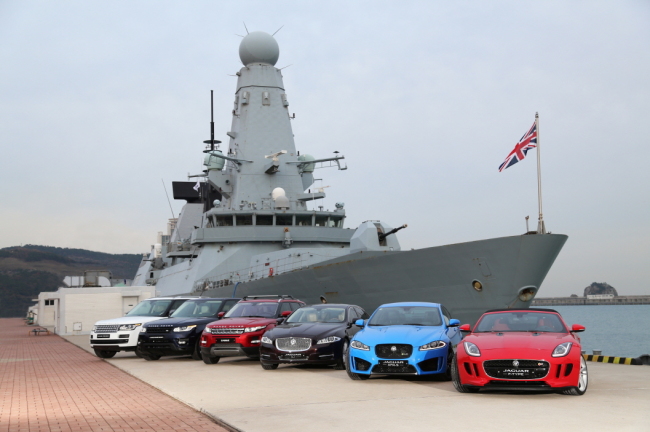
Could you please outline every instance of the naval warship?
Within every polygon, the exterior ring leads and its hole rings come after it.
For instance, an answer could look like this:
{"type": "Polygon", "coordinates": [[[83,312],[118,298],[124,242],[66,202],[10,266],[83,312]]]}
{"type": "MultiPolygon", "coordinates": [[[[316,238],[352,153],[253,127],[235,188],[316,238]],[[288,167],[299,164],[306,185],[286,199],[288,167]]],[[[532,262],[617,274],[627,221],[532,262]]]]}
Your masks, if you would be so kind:
{"type": "Polygon", "coordinates": [[[354,229],[345,228],[346,208],[339,202],[331,212],[317,205],[325,196],[325,190],[314,185],[314,169],[330,167],[346,170],[343,154],[320,158],[296,151],[288,100],[281,71],[275,65],[279,57],[279,47],[273,36],[263,32],[251,32],[240,41],[239,54],[243,66],[238,72],[227,149],[221,150],[211,121],[211,136],[198,150],[204,153],[203,169],[186,181],[172,182],[174,199],[186,201],[178,217],[170,220],[167,235],[159,234],[159,240],[143,258],[132,285],[155,285],[158,295],[207,295],[217,297],[255,295],[286,294],[310,303],[327,302],[358,304],[371,313],[380,304],[402,301],[424,301],[442,303],[461,322],[473,323],[485,310],[528,307],[568,237],[542,232],[402,251],[396,232],[407,225],[394,228],[384,221],[368,220],[354,229]]]}

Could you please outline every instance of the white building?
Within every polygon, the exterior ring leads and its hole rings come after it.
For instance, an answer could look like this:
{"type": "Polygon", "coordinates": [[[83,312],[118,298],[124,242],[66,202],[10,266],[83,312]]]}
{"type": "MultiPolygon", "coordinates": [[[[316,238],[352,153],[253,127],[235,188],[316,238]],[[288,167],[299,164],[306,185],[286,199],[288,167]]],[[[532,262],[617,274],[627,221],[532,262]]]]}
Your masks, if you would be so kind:
{"type": "Polygon", "coordinates": [[[123,286],[117,287],[60,288],[55,292],[41,292],[36,300],[38,309],[35,324],[46,327],[54,327],[54,332],[61,335],[72,335],[89,334],[95,322],[101,320],[122,317],[136,305],[143,300],[155,296],[155,286],[123,286]]]}

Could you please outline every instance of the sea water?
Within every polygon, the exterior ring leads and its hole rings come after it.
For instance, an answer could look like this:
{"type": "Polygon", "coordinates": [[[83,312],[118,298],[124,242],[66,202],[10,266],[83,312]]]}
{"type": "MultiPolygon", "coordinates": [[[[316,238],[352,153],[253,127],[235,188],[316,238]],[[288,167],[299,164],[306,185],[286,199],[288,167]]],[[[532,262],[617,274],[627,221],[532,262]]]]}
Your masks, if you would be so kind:
{"type": "Polygon", "coordinates": [[[576,334],[581,338],[582,350],[591,355],[593,350],[602,350],[602,355],[624,357],[637,357],[643,354],[650,354],[650,305],[578,305],[576,306],[556,306],[551,308],[559,312],[569,326],[573,324],[580,324],[586,327],[586,331],[576,334]]]}

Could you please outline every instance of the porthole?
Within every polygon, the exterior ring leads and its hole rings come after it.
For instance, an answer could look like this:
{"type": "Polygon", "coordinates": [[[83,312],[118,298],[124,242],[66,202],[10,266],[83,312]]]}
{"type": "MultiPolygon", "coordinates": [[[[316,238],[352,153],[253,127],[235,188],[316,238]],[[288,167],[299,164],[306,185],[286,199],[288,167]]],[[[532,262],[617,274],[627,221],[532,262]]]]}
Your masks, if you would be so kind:
{"type": "Polygon", "coordinates": [[[481,282],[477,280],[473,280],[472,282],[472,286],[477,292],[481,292],[483,288],[483,286],[481,282]]]}

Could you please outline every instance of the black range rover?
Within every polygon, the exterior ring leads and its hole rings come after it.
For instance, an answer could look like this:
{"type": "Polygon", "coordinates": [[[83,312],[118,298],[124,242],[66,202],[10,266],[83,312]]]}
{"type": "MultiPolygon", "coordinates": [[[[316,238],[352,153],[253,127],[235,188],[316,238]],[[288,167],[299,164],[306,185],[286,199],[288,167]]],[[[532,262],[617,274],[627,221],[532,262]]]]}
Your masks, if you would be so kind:
{"type": "Polygon", "coordinates": [[[221,314],[230,310],[240,299],[236,298],[199,298],[186,301],[167,319],[159,320],[144,325],[138,339],[138,350],[144,360],[158,360],[162,356],[170,356],[191,355],[194,360],[202,360],[199,343],[200,337],[206,325],[220,318],[221,314]]]}

